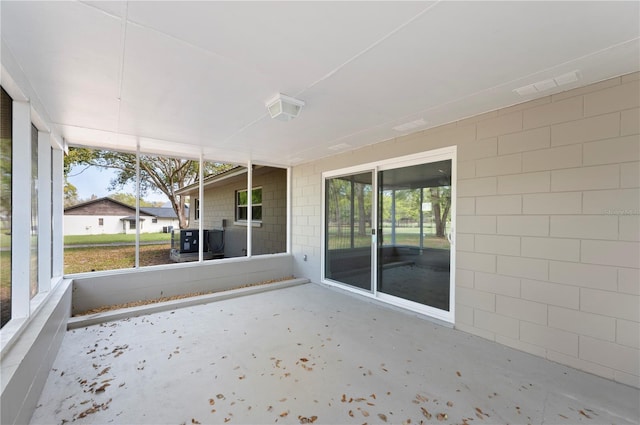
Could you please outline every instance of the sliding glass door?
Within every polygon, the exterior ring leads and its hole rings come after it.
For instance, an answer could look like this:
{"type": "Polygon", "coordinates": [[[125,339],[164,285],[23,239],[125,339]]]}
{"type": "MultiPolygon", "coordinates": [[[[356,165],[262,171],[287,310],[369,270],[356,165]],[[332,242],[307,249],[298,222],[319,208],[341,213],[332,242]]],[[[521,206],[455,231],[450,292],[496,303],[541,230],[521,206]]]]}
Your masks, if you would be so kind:
{"type": "Polygon", "coordinates": [[[325,278],[368,291],[372,291],[372,248],[371,237],[373,196],[372,171],[330,178],[325,179],[325,278]]]}
{"type": "Polygon", "coordinates": [[[347,170],[333,172],[324,174],[324,238],[323,281],[352,290],[450,322],[454,320],[454,253],[452,249],[455,200],[455,147],[427,153],[399,158],[347,170]]]}
{"type": "Polygon", "coordinates": [[[451,160],[441,161],[378,171],[378,247],[377,288],[378,292],[441,310],[450,311],[451,244],[449,239],[451,230],[451,160]]]}

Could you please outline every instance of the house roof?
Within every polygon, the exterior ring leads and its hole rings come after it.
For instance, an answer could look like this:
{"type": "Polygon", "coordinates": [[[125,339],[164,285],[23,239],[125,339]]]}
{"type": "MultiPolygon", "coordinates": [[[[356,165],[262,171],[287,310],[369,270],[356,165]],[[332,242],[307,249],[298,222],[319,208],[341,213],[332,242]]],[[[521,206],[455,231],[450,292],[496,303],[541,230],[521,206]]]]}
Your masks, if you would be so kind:
{"type": "Polygon", "coordinates": [[[113,199],[108,197],[102,197],[83,202],[67,207],[64,210],[65,214],[77,210],[82,209],[86,209],[86,207],[99,204],[111,204],[120,208],[126,209],[135,212],[136,208],[124,203],[113,199]]]}
{"type": "MultiPolygon", "coordinates": [[[[136,220],[136,216],[135,215],[133,216],[128,216],[120,218],[121,221],[134,221],[136,220]]],[[[141,217],[140,220],[140,221],[144,221],[145,219],[141,217]]]]}
{"type": "MultiPolygon", "coordinates": [[[[140,209],[141,213],[143,211],[148,214],[154,216],[158,218],[166,218],[177,219],[177,216],[175,212],[172,207],[166,208],[168,207],[144,207],[140,209]]],[[[188,214],[188,206],[185,207],[188,214]]]]}
{"type": "MultiPolygon", "coordinates": [[[[100,205],[110,204],[117,207],[118,209],[128,211],[134,215],[125,218],[135,217],[136,208],[108,197],[103,197],[80,203],[66,208],[65,209],[65,214],[80,210],[85,210],[92,215],[99,215],[103,214],[99,211],[100,205]],[[87,208],[93,206],[99,210],[87,208]]],[[[173,208],[157,207],[144,207],[139,209],[141,215],[151,216],[159,218],[168,218],[177,219],[177,216],[173,208]]]]}
{"type": "MultiPolygon", "coordinates": [[[[240,166],[235,166],[229,169],[209,175],[203,179],[203,185],[205,189],[223,181],[229,181],[229,180],[246,174],[247,168],[240,166]]],[[[194,195],[199,189],[199,182],[196,182],[175,191],[179,195],[194,195]]]]}
{"type": "Polygon", "coordinates": [[[3,1],[1,17],[3,86],[19,100],[31,99],[54,135],[68,143],[122,150],[199,157],[226,162],[296,165],[483,113],[640,70],[640,1],[505,2],[409,1],[291,2],[31,2],[3,1]],[[289,122],[270,119],[264,104],[280,92],[307,102],[299,117],[289,122]],[[30,84],[22,94],[8,80],[13,75],[27,77],[30,84]]]}
{"type": "MultiPolygon", "coordinates": [[[[240,166],[236,166],[230,169],[210,175],[204,178],[203,186],[205,190],[219,185],[242,181],[246,186],[246,178],[244,177],[248,168],[240,166]]],[[[199,188],[199,181],[177,190],[176,193],[180,195],[197,195],[199,188]]],[[[274,171],[275,170],[284,171],[282,168],[270,167],[258,165],[253,165],[253,175],[256,176],[274,171]]]]}

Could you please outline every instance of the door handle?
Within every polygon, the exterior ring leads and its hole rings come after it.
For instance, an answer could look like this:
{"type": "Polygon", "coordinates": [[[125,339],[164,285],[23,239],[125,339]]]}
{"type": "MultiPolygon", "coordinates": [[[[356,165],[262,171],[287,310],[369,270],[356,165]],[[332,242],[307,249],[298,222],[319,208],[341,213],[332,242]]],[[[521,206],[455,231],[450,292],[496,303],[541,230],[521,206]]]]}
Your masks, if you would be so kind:
{"type": "Polygon", "coordinates": [[[453,246],[453,233],[454,229],[452,227],[449,233],[447,233],[447,238],[451,246],[452,244],[453,246]]]}

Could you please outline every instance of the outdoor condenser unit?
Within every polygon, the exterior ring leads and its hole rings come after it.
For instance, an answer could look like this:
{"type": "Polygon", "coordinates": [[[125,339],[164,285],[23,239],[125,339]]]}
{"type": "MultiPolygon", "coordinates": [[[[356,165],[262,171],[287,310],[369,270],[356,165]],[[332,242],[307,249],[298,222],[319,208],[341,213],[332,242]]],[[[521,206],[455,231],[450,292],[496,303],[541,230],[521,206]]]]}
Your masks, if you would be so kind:
{"type": "Polygon", "coordinates": [[[224,255],[224,230],[220,229],[212,229],[208,231],[208,248],[211,253],[220,255],[224,255]]]}
{"type": "MultiPolygon", "coordinates": [[[[172,231],[171,244],[172,250],[176,250],[180,253],[197,253],[199,250],[199,229],[180,229],[178,239],[176,230],[172,231]]],[[[203,230],[203,238],[204,244],[203,249],[204,253],[208,251],[208,244],[207,242],[209,237],[208,230],[203,230]]]]}

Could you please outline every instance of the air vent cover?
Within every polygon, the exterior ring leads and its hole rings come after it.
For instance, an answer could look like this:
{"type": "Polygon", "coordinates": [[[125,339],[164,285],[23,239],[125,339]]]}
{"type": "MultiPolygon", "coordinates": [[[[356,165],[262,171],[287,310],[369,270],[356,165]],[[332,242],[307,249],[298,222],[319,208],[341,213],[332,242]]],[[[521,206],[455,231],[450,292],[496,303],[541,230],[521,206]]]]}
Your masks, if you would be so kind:
{"type": "Polygon", "coordinates": [[[518,88],[513,90],[515,92],[521,96],[525,96],[550,90],[563,85],[574,83],[580,79],[580,72],[576,70],[558,76],[518,88]]]}

